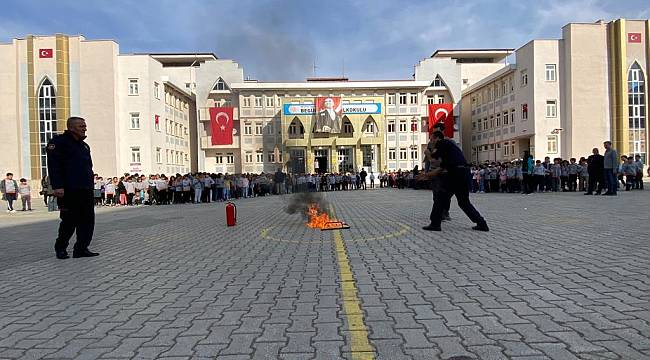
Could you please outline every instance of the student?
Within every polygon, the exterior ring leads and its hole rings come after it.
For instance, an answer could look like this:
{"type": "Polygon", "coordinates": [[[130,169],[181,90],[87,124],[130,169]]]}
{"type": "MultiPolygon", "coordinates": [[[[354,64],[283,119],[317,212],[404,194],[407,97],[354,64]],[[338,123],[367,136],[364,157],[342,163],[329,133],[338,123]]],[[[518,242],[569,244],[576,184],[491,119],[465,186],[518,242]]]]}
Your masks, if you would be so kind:
{"type": "Polygon", "coordinates": [[[569,162],[565,160],[561,161],[561,174],[560,178],[561,182],[561,187],[563,192],[567,192],[568,190],[568,182],[569,178],[568,169],[569,162]]]}
{"type": "Polygon", "coordinates": [[[578,177],[579,180],[578,185],[579,191],[587,191],[589,180],[588,166],[586,158],[582,157],[579,162],[579,166],[578,177]]]}
{"type": "Polygon", "coordinates": [[[13,173],[7,173],[6,178],[0,181],[0,191],[2,194],[2,199],[7,201],[7,213],[14,213],[16,212],[13,206],[13,202],[17,199],[18,186],[17,182],[13,178],[13,173]]]}
{"type": "Polygon", "coordinates": [[[134,205],[134,202],[133,202],[136,190],[135,189],[135,185],[133,181],[133,177],[129,177],[125,182],[124,185],[125,185],[127,201],[127,205],[130,206],[134,205]]]}
{"type": "Polygon", "coordinates": [[[544,179],[546,174],[546,170],[544,166],[541,162],[540,160],[536,160],[536,163],[533,169],[533,190],[541,192],[545,191],[544,190],[544,179]]]}
{"type": "Polygon", "coordinates": [[[373,188],[374,188],[374,186],[375,176],[372,170],[371,169],[370,177],[369,175],[370,181],[370,187],[373,188]]]}
{"type": "Polygon", "coordinates": [[[577,187],[577,178],[579,169],[579,165],[576,163],[576,159],[571,157],[569,165],[568,163],[567,165],[568,179],[568,191],[570,191],[575,192],[577,187]]]}
{"type": "Polygon", "coordinates": [[[506,193],[507,191],[507,164],[505,164],[499,171],[499,175],[500,189],[502,193],[506,193]]]}
{"type": "Polygon", "coordinates": [[[112,178],[114,179],[108,181],[105,186],[105,195],[106,199],[105,204],[107,206],[115,206],[116,202],[115,196],[116,186],[116,178],[112,178]]]}
{"type": "Polygon", "coordinates": [[[551,167],[552,184],[554,192],[558,192],[561,183],[561,179],[562,169],[559,158],[555,158],[557,159],[554,159],[554,163],[551,167]]]}
{"type": "Polygon", "coordinates": [[[634,188],[635,180],[637,172],[637,166],[632,157],[631,156],[627,158],[626,162],[622,164],[621,168],[621,172],[625,177],[625,191],[629,191],[634,188]]]}
{"type": "Polygon", "coordinates": [[[18,191],[20,195],[22,204],[22,211],[32,211],[31,200],[31,190],[30,186],[25,178],[21,178],[20,180],[20,184],[18,186],[18,191]]]}
{"type": "Polygon", "coordinates": [[[636,156],[635,154],[635,163],[637,167],[637,174],[635,180],[635,184],[634,188],[643,190],[643,171],[644,165],[641,159],[641,156],[637,154],[636,156]]]}

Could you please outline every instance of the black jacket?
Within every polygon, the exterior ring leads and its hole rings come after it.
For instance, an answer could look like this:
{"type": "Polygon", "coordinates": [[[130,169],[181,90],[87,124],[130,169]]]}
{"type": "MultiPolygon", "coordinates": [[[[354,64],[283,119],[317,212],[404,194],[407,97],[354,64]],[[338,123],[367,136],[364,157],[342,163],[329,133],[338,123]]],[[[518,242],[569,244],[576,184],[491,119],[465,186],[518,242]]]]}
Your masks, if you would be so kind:
{"type": "Polygon", "coordinates": [[[588,165],[587,167],[588,173],[592,175],[601,173],[603,172],[604,162],[604,158],[602,155],[598,154],[593,154],[588,157],[587,161],[588,165]]]}
{"type": "Polygon", "coordinates": [[[94,183],[91,154],[89,145],[82,140],[76,140],[67,130],[64,133],[53,138],[48,142],[47,151],[48,173],[52,189],[79,190],[92,190],[94,183]]]}

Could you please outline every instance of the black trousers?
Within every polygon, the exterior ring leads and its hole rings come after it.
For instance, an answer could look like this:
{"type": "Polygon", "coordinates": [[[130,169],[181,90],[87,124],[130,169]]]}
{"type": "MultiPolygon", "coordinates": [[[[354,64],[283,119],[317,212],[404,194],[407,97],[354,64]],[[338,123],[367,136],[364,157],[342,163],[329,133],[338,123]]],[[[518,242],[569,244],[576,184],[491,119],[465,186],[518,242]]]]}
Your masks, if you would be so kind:
{"type": "Polygon", "coordinates": [[[590,172],[589,175],[588,185],[588,189],[587,192],[591,194],[594,190],[600,193],[604,187],[603,171],[597,171],[594,173],[590,172]]]}
{"type": "Polygon", "coordinates": [[[66,190],[63,197],[57,199],[60,212],[60,217],[61,221],[58,232],[58,236],[55,243],[55,252],[66,251],[72,236],[76,231],[77,239],[74,246],[74,252],[82,252],[87,250],[93,236],[95,221],[94,203],[93,190],[66,190]]]}
{"type": "Polygon", "coordinates": [[[469,201],[469,189],[467,180],[469,175],[469,169],[465,168],[452,168],[447,173],[440,176],[440,190],[434,192],[434,204],[430,215],[431,225],[435,227],[439,227],[441,223],[444,213],[449,209],[452,196],[456,196],[457,201],[459,206],[472,222],[481,225],[485,225],[485,220],[469,201]]]}

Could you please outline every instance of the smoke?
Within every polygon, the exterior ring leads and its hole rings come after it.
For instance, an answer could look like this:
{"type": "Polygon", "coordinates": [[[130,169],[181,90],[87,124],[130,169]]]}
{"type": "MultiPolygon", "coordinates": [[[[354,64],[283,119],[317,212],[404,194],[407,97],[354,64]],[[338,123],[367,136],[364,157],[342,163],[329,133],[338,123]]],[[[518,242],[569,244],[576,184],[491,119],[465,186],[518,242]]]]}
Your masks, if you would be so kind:
{"type": "Polygon", "coordinates": [[[285,210],[289,214],[294,214],[299,213],[305,218],[307,218],[307,213],[309,208],[311,204],[317,204],[321,211],[329,214],[329,205],[327,201],[324,197],[322,193],[310,192],[301,192],[299,193],[294,193],[289,197],[289,201],[285,210]]]}

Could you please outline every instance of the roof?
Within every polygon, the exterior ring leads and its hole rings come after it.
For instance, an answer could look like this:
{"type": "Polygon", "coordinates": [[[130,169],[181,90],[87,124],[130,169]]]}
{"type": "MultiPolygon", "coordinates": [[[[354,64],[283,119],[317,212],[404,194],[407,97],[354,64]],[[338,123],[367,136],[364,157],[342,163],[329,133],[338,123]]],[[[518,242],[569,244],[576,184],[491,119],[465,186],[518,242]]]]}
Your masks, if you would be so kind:
{"type": "Polygon", "coordinates": [[[252,82],[234,83],[230,85],[231,89],[244,90],[284,90],[335,89],[372,89],[391,88],[395,89],[404,88],[425,88],[430,85],[430,81],[402,80],[373,80],[369,81],[327,81],[305,82],[252,82]]]}
{"type": "Polygon", "coordinates": [[[515,71],[516,69],[516,64],[511,64],[485,77],[479,81],[473,84],[469,87],[462,91],[462,95],[466,95],[479,89],[500,77],[515,71]]]}
{"type": "Polygon", "coordinates": [[[514,48],[494,48],[492,49],[440,49],[435,51],[431,56],[431,58],[442,58],[465,59],[488,59],[494,62],[499,62],[503,60],[508,56],[512,54],[515,50],[514,48]]]}
{"type": "Polygon", "coordinates": [[[214,61],[219,59],[214,53],[208,52],[199,52],[195,53],[137,53],[133,55],[148,55],[160,62],[165,66],[193,66],[208,61],[214,61]]]}

